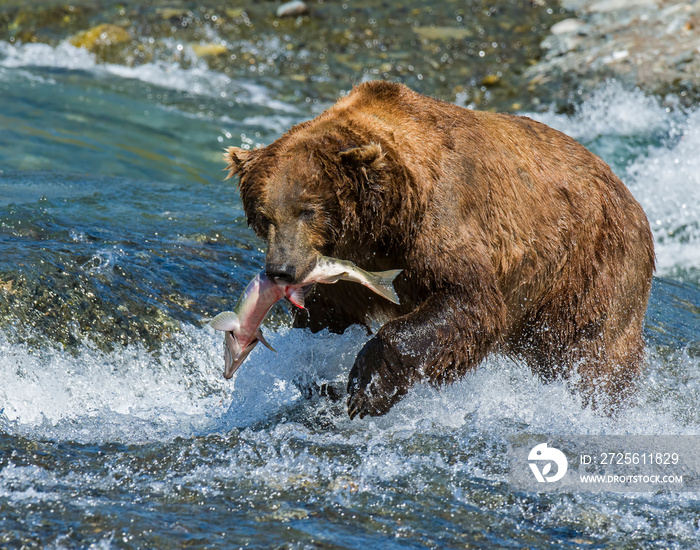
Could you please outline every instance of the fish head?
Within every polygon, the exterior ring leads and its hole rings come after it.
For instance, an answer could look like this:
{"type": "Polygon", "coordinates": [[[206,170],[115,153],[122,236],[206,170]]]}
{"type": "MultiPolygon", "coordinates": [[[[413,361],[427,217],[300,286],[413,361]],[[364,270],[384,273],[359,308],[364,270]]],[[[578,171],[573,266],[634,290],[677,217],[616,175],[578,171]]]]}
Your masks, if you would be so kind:
{"type": "Polygon", "coordinates": [[[232,331],[227,331],[225,335],[224,371],[224,378],[229,379],[232,377],[259,341],[256,339],[244,346],[232,331]]]}

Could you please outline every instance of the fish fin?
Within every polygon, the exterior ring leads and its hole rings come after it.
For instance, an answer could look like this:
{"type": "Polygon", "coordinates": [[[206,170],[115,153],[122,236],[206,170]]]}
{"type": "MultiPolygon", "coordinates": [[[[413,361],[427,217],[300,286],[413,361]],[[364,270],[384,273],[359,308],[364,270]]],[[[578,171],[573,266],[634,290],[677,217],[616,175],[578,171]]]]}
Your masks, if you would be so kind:
{"type": "Polygon", "coordinates": [[[265,346],[272,351],[276,353],[277,353],[275,349],[270,345],[264,337],[262,333],[262,330],[259,328],[256,334],[256,337],[258,341],[259,341],[265,346]]]}
{"type": "Polygon", "coordinates": [[[368,278],[370,284],[368,286],[371,290],[390,301],[396,304],[400,304],[399,298],[394,288],[393,283],[395,279],[402,271],[402,269],[396,269],[379,272],[371,272],[368,278]]]}
{"type": "Polygon", "coordinates": [[[304,296],[303,287],[297,287],[287,296],[291,303],[297,307],[305,310],[304,301],[304,296]]]}
{"type": "Polygon", "coordinates": [[[229,331],[233,330],[237,327],[238,323],[238,316],[232,311],[226,311],[221,313],[220,313],[211,320],[209,321],[209,325],[216,330],[225,331],[229,331]]]}
{"type": "Polygon", "coordinates": [[[330,276],[319,281],[318,282],[325,284],[333,284],[340,280],[354,281],[354,279],[349,278],[348,272],[343,272],[336,275],[330,276]]]}

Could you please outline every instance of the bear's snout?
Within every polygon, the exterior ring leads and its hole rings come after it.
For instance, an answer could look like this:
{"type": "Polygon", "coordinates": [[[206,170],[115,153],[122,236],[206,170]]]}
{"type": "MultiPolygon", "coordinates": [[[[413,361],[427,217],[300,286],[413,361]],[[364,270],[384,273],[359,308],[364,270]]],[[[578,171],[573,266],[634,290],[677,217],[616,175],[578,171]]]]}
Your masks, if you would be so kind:
{"type": "Polygon", "coordinates": [[[265,275],[271,280],[279,281],[290,284],[295,282],[297,270],[295,266],[288,263],[267,263],[265,267],[265,275]]]}
{"type": "Polygon", "coordinates": [[[267,249],[265,265],[265,273],[268,278],[286,284],[296,284],[308,273],[315,263],[316,252],[309,242],[308,230],[290,215],[291,221],[278,221],[284,216],[277,216],[277,225],[271,226],[267,236],[267,249]]]}

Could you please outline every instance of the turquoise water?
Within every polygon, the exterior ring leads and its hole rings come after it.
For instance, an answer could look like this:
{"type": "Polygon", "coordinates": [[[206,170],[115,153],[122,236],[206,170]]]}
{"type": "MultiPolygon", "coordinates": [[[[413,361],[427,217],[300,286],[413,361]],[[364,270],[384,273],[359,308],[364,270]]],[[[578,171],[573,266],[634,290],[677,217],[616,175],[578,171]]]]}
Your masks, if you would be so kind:
{"type": "Polygon", "coordinates": [[[494,356],[472,375],[440,392],[421,385],[383,418],[349,421],[342,405],[308,395],[311,386],[329,383],[343,387],[355,355],[369,337],[359,328],[340,335],[289,330],[285,309],[278,307],[266,325],[276,355],[259,345],[232,381],[224,381],[221,336],[200,321],[230,306],[263,262],[263,247],[246,226],[234,183],[224,181],[220,157],[223,146],[269,144],[291,125],[314,116],[331,101],[305,100],[312,85],[257,76],[233,78],[196,63],[187,68],[164,61],[133,67],[97,63],[90,54],[63,44],[0,45],[0,546],[64,548],[259,548],[606,547],[691,548],[700,544],[700,498],[697,494],[525,493],[508,486],[507,438],[515,434],[699,434],[700,426],[700,111],[683,111],[612,84],[603,87],[569,117],[549,111],[532,115],[574,136],[609,162],[645,208],[656,239],[658,266],[646,326],[649,359],[635,405],[614,420],[584,409],[562,384],[541,385],[522,365],[494,356]]]}

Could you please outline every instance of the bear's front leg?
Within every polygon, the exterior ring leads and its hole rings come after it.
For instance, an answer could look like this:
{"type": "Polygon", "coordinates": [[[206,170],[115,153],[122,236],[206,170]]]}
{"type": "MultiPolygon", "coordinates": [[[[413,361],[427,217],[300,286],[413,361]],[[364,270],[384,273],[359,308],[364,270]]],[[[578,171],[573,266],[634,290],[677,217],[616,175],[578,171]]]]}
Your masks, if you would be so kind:
{"type": "Polygon", "coordinates": [[[476,366],[487,354],[501,336],[505,322],[505,305],[499,292],[493,286],[477,296],[467,292],[460,298],[448,292],[434,294],[413,312],[389,322],[382,327],[374,338],[367,342],[358,355],[349,376],[348,389],[348,413],[351,418],[386,414],[404,395],[415,382],[425,380],[437,385],[457,379],[476,366]]]}

